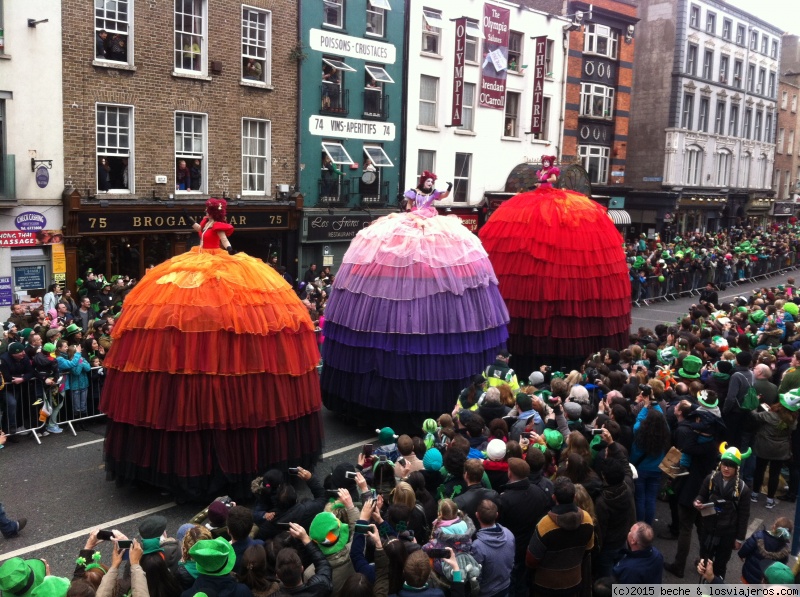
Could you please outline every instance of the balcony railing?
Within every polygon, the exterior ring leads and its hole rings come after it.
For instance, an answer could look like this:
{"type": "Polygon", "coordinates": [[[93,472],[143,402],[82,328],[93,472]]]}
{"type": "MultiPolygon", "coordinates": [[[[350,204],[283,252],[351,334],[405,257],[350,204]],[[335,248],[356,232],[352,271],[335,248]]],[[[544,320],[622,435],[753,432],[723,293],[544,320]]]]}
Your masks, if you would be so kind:
{"type": "Polygon", "coordinates": [[[341,86],[329,84],[322,84],[320,88],[321,94],[320,114],[348,115],[349,111],[349,90],[343,90],[341,86]]]}
{"type": "Polygon", "coordinates": [[[362,92],[363,102],[363,117],[368,119],[387,120],[389,113],[389,96],[379,90],[366,90],[362,92]]]}
{"type": "Polygon", "coordinates": [[[365,183],[358,177],[353,180],[357,182],[358,194],[360,198],[359,204],[364,207],[382,207],[387,205],[389,200],[389,181],[378,182],[377,180],[373,183],[369,184],[365,183]]]}
{"type": "Polygon", "coordinates": [[[318,188],[319,206],[341,207],[348,204],[350,196],[350,181],[343,177],[332,176],[328,179],[324,178],[318,180],[318,188]]]}
{"type": "Polygon", "coordinates": [[[0,155],[0,201],[11,201],[16,200],[15,173],[15,155],[0,155]]]}

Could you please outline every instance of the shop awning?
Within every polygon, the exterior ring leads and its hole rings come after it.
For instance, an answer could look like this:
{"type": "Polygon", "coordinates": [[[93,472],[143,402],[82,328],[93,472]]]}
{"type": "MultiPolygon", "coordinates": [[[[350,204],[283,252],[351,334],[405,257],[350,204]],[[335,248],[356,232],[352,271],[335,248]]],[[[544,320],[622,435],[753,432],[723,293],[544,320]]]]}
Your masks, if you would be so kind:
{"type": "Polygon", "coordinates": [[[610,209],[607,213],[616,226],[624,226],[631,225],[632,222],[630,214],[625,210],[621,209],[610,209]]]}

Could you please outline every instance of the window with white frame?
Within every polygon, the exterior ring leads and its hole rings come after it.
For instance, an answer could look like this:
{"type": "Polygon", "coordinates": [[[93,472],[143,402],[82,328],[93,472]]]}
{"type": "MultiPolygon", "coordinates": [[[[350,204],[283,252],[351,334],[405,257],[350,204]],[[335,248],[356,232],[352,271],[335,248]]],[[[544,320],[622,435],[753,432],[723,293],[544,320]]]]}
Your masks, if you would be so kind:
{"type": "Polygon", "coordinates": [[[471,162],[472,154],[466,153],[456,153],[455,156],[454,184],[452,197],[454,203],[467,203],[469,200],[469,192],[471,168],[471,162]]]}
{"type": "Polygon", "coordinates": [[[741,164],[739,169],[740,177],[739,186],[745,188],[750,187],[750,176],[752,161],[752,154],[749,152],[745,152],[742,156],[741,164]]]}
{"type": "Polygon", "coordinates": [[[618,41],[619,35],[617,31],[607,26],[593,23],[590,23],[585,26],[584,41],[584,53],[589,53],[607,57],[613,60],[617,60],[618,48],[618,41]]]}
{"type": "Polygon", "coordinates": [[[207,170],[206,159],[206,114],[175,112],[175,179],[176,191],[183,192],[204,192],[207,187],[205,174],[207,170]]]}
{"type": "Polygon", "coordinates": [[[436,152],[432,150],[426,150],[420,149],[418,151],[417,180],[421,177],[423,172],[435,172],[436,152]]]}
{"type": "Polygon", "coordinates": [[[728,55],[723,54],[720,56],[719,81],[724,84],[727,84],[728,80],[729,72],[729,67],[730,59],[728,55]]]}
{"type": "Polygon", "coordinates": [[[734,60],[733,81],[733,85],[741,89],[743,85],[742,72],[743,74],[743,62],[740,60],[734,60]]]}
{"type": "Polygon", "coordinates": [[[769,143],[773,143],[773,117],[772,112],[768,111],[765,118],[764,139],[765,142],[769,143]]]}
{"type": "Polygon", "coordinates": [[[462,123],[458,128],[462,130],[470,131],[474,130],[475,101],[476,91],[476,83],[464,83],[463,87],[462,104],[462,110],[461,114],[462,118],[462,123]]]}
{"type": "Polygon", "coordinates": [[[747,73],[747,91],[751,93],[755,93],[755,65],[749,63],[747,73]]]}
{"type": "Polygon", "coordinates": [[[698,54],[698,49],[697,45],[693,44],[689,44],[687,50],[686,69],[686,73],[690,75],[695,75],[696,73],[697,58],[698,54]]]}
{"type": "Polygon", "coordinates": [[[732,103],[730,110],[729,117],[728,132],[728,136],[734,137],[738,135],[738,128],[739,106],[732,103]]]}
{"type": "Polygon", "coordinates": [[[706,97],[701,97],[699,105],[698,126],[698,130],[702,132],[708,132],[708,125],[710,105],[710,100],[706,97]]]}
{"type": "Polygon", "coordinates": [[[206,34],[206,16],[207,0],[174,0],[174,67],[176,71],[189,71],[197,73],[206,73],[207,52],[205,46],[206,34]]]}
{"type": "Polygon", "coordinates": [[[478,63],[479,40],[483,38],[483,35],[478,21],[470,19],[466,19],[465,38],[465,62],[478,63]]]}
{"type": "Polygon", "coordinates": [[[438,87],[439,79],[426,75],[421,75],[420,84],[419,117],[419,125],[432,127],[436,127],[438,123],[437,117],[438,109],[438,87]]]}
{"type": "Polygon", "coordinates": [[[506,91],[505,113],[503,135],[505,137],[511,137],[515,138],[519,137],[520,133],[519,129],[520,103],[521,94],[517,92],[506,91]]]}
{"type": "Polygon", "coordinates": [[[256,119],[250,119],[244,118],[242,122],[242,190],[243,194],[266,195],[271,195],[271,170],[270,166],[271,160],[270,154],[271,142],[271,121],[256,119]]]}
{"type": "Polygon", "coordinates": [[[96,142],[97,186],[99,192],[125,193],[133,191],[134,176],[132,147],[133,143],[133,107],[117,105],[97,104],[96,109],[96,142]]]}
{"type": "Polygon", "coordinates": [[[268,84],[271,82],[271,57],[269,53],[271,44],[271,12],[242,5],[242,78],[246,80],[255,81],[268,84]]]}
{"type": "Polygon", "coordinates": [[[765,83],[766,79],[766,69],[760,67],[758,77],[758,84],[756,90],[757,94],[765,94],[767,90],[765,83]]]}
{"type": "Polygon", "coordinates": [[[725,130],[726,122],[725,117],[726,105],[725,101],[717,101],[715,115],[715,120],[714,133],[718,135],[725,135],[725,130]]]}
{"type": "Polygon", "coordinates": [[[366,7],[366,34],[370,36],[385,37],[387,11],[390,7],[387,0],[368,0],[366,7]]]}
{"type": "Polygon", "coordinates": [[[732,155],[730,151],[726,150],[721,150],[717,155],[716,186],[725,187],[729,186],[732,161],[731,159],[732,155]]]}
{"type": "Polygon", "coordinates": [[[744,120],[742,133],[742,137],[746,139],[751,139],[752,109],[746,109],[744,113],[744,120]]]}
{"type": "Polygon", "coordinates": [[[769,37],[767,35],[763,34],[762,33],[761,42],[761,53],[766,55],[768,52],[769,37]]]}
{"type": "MultiPolygon", "coordinates": [[[[130,13],[133,3],[128,0],[94,0],[95,10],[95,60],[107,60],[116,62],[129,63],[133,56],[130,50],[130,31],[133,21],[130,13]]],[[[3,6],[0,2],[0,11],[3,6]]]]}
{"type": "Polygon", "coordinates": [[[784,152],[785,136],[785,128],[779,128],[778,133],[776,147],[776,152],[781,154],[784,152]]]}
{"type": "Polygon", "coordinates": [[[509,31],[508,54],[508,71],[513,72],[520,72],[522,68],[523,44],[524,37],[522,33],[514,31],[509,31]]]}
{"type": "Polygon", "coordinates": [[[779,44],[777,40],[773,40],[772,43],[770,55],[772,58],[777,59],[778,57],[778,48],[779,44]]]}
{"type": "Polygon", "coordinates": [[[745,43],[745,33],[746,29],[744,25],[737,25],[736,44],[743,46],[745,43]]]}
{"type": "Polygon", "coordinates": [[[793,94],[791,104],[791,112],[796,113],[797,111],[797,98],[798,98],[797,94],[793,94]]]}
{"type": "Polygon", "coordinates": [[[423,11],[422,36],[422,52],[438,55],[441,53],[441,33],[444,22],[440,11],[424,8],[423,11]]]}
{"type": "Polygon", "coordinates": [[[343,24],[344,0],[322,0],[324,9],[324,17],[323,24],[333,27],[342,28],[343,24]]]}
{"type": "Polygon", "coordinates": [[[760,188],[769,188],[770,179],[769,176],[769,172],[767,168],[767,156],[762,153],[758,159],[758,165],[757,169],[758,181],[760,188]]]}
{"type": "Polygon", "coordinates": [[[731,40],[732,25],[732,21],[729,19],[723,19],[722,37],[726,40],[731,40]]]}
{"type": "Polygon", "coordinates": [[[755,140],[760,141],[762,140],[762,130],[763,112],[757,109],[755,117],[754,136],[755,140]]]}
{"type": "Polygon", "coordinates": [[[750,40],[750,48],[753,52],[758,50],[758,32],[756,31],[751,31],[750,40]]]}
{"type": "Polygon", "coordinates": [[[773,188],[778,194],[780,199],[781,190],[780,186],[781,178],[781,171],[777,168],[774,173],[774,177],[773,188]]]}
{"type": "Polygon", "coordinates": [[[551,39],[547,39],[546,42],[545,56],[546,72],[546,77],[551,78],[553,75],[553,53],[554,49],[555,41],[551,39]]]}
{"type": "Polygon", "coordinates": [[[681,127],[687,129],[691,129],[693,123],[694,101],[694,95],[690,93],[686,93],[684,96],[683,106],[682,110],[681,127]]]}
{"type": "Polygon", "coordinates": [[[606,119],[612,119],[613,115],[614,103],[615,89],[612,87],[590,83],[581,83],[581,116],[606,119]]]}
{"type": "Polygon", "coordinates": [[[706,17],[706,32],[712,34],[712,35],[716,34],[716,15],[712,12],[708,11],[706,17]]]}
{"type": "Polygon", "coordinates": [[[713,78],[713,50],[705,50],[704,54],[703,71],[702,77],[709,80],[713,78]]]}
{"type": "Polygon", "coordinates": [[[362,195],[362,200],[369,200],[370,196],[375,200],[378,200],[381,194],[380,189],[384,180],[383,168],[393,168],[395,166],[381,145],[377,144],[371,145],[364,144],[363,149],[365,160],[365,165],[367,159],[374,167],[374,172],[376,175],[372,183],[369,182],[369,178],[366,179],[362,178],[359,185],[362,195]]]}
{"type": "Polygon", "coordinates": [[[537,140],[546,140],[550,139],[549,132],[549,117],[551,101],[549,97],[544,97],[543,99],[541,119],[541,132],[533,134],[533,138],[537,140]]]}
{"type": "Polygon", "coordinates": [[[690,26],[694,28],[699,28],[700,24],[700,7],[693,4],[690,8],[690,26]]]}
{"type": "Polygon", "coordinates": [[[608,147],[585,145],[579,145],[579,154],[583,166],[589,175],[591,184],[607,184],[610,151],[608,147]]]}
{"type": "Polygon", "coordinates": [[[703,150],[697,146],[689,146],[686,150],[684,160],[685,160],[684,175],[684,183],[688,186],[700,186],[702,178],[703,156],[703,150]]]}
{"type": "Polygon", "coordinates": [[[786,154],[788,155],[792,155],[793,153],[794,137],[794,129],[793,129],[788,132],[787,141],[787,145],[786,154]]]}
{"type": "Polygon", "coordinates": [[[783,91],[781,95],[781,98],[780,107],[782,110],[786,110],[788,106],[788,93],[787,91],[783,91]]]}
{"type": "Polygon", "coordinates": [[[785,177],[783,197],[788,198],[790,197],[791,189],[791,173],[788,169],[785,172],[785,177]]]}

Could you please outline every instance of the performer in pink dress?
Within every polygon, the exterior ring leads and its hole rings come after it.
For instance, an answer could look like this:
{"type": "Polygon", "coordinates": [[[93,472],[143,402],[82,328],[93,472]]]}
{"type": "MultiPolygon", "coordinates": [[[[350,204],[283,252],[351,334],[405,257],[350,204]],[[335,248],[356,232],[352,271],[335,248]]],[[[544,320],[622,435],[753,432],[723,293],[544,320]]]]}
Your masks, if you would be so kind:
{"type": "Polygon", "coordinates": [[[406,211],[415,211],[428,210],[427,216],[436,215],[435,209],[433,205],[434,201],[444,199],[448,197],[452,188],[452,183],[447,182],[447,190],[443,192],[435,189],[434,184],[436,180],[436,175],[425,170],[420,177],[417,187],[409,190],[403,195],[407,198],[406,207],[406,211]]]}

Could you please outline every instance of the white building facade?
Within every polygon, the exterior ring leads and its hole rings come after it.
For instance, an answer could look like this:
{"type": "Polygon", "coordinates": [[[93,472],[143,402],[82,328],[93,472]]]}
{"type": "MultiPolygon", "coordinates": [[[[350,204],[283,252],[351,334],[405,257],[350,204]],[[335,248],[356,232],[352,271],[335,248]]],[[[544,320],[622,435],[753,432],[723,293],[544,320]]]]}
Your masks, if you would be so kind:
{"type": "Polygon", "coordinates": [[[420,173],[428,169],[438,175],[437,188],[444,190],[446,180],[455,183],[451,196],[436,203],[439,208],[473,208],[483,201],[487,193],[503,191],[509,173],[518,163],[539,162],[542,154],[560,155],[562,141],[567,45],[564,28],[570,24],[567,20],[509,2],[410,0],[407,54],[408,68],[406,130],[405,188],[413,187],[420,173]],[[463,82],[462,125],[450,127],[454,82],[456,27],[454,19],[467,17],[466,41],[463,82]],[[492,54],[487,55],[484,21],[492,6],[507,12],[508,50],[504,63],[492,63],[492,54]],[[535,38],[546,37],[541,133],[530,133],[534,114],[534,66],[536,57],[535,38]],[[498,67],[505,72],[505,88],[499,99],[482,92],[482,79],[487,73],[496,74],[498,67]]]}
{"type": "Polygon", "coordinates": [[[63,220],[61,196],[65,188],[63,142],[62,65],[62,24],[60,3],[48,0],[0,1],[0,29],[2,33],[0,52],[0,160],[2,164],[0,183],[0,317],[8,317],[10,296],[42,295],[47,286],[63,275],[63,247],[61,235],[63,220]]]}

